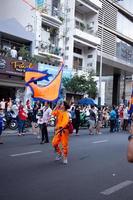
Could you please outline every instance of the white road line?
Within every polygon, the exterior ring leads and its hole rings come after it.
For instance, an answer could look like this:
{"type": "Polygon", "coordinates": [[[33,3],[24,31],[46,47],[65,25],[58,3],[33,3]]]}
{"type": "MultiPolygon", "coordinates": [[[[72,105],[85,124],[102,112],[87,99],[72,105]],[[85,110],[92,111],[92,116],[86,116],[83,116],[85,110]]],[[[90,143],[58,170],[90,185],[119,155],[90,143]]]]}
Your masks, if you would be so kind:
{"type": "Polygon", "coordinates": [[[32,154],[39,153],[43,151],[31,151],[33,152],[28,152],[16,154],[9,155],[12,157],[20,156],[32,154]]]}
{"type": "Polygon", "coordinates": [[[122,182],[119,184],[105,190],[106,191],[101,192],[101,194],[105,195],[109,195],[118,191],[132,184],[133,184],[133,181],[128,180],[123,182],[122,182]]]}
{"type": "Polygon", "coordinates": [[[91,142],[95,144],[100,143],[104,143],[109,141],[107,140],[100,140],[102,141],[97,141],[91,142]]]}

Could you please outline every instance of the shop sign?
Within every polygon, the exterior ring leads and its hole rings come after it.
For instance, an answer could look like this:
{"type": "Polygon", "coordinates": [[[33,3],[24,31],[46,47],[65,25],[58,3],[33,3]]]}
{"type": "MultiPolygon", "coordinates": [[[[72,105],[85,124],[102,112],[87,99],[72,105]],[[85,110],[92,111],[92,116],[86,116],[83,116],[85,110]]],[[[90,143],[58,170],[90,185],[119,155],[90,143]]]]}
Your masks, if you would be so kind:
{"type": "Polygon", "coordinates": [[[6,66],[6,61],[4,59],[0,58],[0,69],[4,69],[6,66]]]}
{"type": "Polygon", "coordinates": [[[25,62],[19,61],[14,61],[12,62],[11,63],[12,66],[16,71],[21,72],[25,72],[25,69],[28,68],[32,68],[33,66],[33,64],[31,63],[26,64],[25,62]]]}

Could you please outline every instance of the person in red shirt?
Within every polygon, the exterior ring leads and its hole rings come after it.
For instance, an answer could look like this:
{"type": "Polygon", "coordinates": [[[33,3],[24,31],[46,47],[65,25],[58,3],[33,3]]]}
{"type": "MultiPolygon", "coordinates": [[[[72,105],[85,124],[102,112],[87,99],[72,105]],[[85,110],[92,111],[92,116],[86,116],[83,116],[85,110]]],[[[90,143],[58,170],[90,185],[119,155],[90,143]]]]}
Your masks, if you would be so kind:
{"type": "Polygon", "coordinates": [[[24,135],[24,134],[23,130],[24,132],[25,121],[27,120],[27,116],[28,117],[23,105],[20,105],[19,109],[18,118],[18,126],[19,132],[18,136],[22,135],[20,134],[24,135]]]}
{"type": "Polygon", "coordinates": [[[123,123],[123,117],[124,109],[124,105],[120,105],[119,110],[119,114],[120,124],[120,128],[122,131],[123,123]]]}

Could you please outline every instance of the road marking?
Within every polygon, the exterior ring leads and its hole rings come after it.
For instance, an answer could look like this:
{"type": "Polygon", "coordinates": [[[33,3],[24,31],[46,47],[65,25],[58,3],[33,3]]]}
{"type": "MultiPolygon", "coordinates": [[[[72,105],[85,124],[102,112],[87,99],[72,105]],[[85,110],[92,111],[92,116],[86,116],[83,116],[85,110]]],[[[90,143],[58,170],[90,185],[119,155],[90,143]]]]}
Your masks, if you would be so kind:
{"type": "Polygon", "coordinates": [[[43,151],[31,151],[33,152],[28,152],[16,154],[9,155],[12,157],[20,156],[32,154],[39,153],[43,151]]]}
{"type": "Polygon", "coordinates": [[[101,192],[101,194],[105,195],[109,195],[118,191],[121,189],[122,189],[132,184],[133,184],[133,181],[131,181],[127,180],[127,181],[122,182],[119,184],[105,190],[106,191],[101,192]]]}
{"type": "Polygon", "coordinates": [[[90,155],[91,154],[87,154],[85,155],[81,157],[80,156],[80,160],[83,160],[89,157],[90,155]]]}
{"type": "Polygon", "coordinates": [[[102,141],[97,141],[91,142],[95,144],[100,143],[104,143],[109,141],[107,140],[100,140],[102,141]]]}

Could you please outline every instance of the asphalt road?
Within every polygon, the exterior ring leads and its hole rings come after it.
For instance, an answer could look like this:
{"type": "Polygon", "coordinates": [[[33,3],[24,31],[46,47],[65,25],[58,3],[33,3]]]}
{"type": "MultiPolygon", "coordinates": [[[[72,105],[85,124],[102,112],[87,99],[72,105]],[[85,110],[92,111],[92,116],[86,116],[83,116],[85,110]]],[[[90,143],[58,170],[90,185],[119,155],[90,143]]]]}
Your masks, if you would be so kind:
{"type": "Polygon", "coordinates": [[[13,136],[8,136],[4,137],[4,144],[0,146],[0,200],[58,200],[124,200],[133,200],[133,164],[129,164],[126,159],[127,145],[127,134],[121,133],[114,134],[107,133],[97,136],[89,136],[86,130],[80,130],[80,136],[70,136],[70,144],[69,161],[68,165],[64,165],[60,162],[54,161],[54,153],[51,144],[40,145],[38,140],[32,135],[29,135],[21,137],[13,136]]]}

